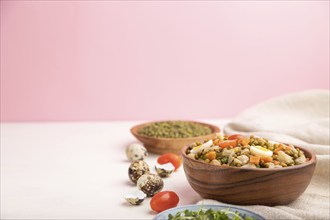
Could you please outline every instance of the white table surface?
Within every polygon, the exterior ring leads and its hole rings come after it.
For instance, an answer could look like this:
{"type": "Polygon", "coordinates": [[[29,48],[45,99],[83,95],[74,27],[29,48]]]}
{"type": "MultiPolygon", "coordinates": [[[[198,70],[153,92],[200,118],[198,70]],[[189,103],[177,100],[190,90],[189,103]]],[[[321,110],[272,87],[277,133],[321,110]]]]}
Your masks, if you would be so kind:
{"type": "MultiPolygon", "coordinates": [[[[45,123],[1,123],[1,219],[151,219],[157,214],[150,209],[150,198],[147,198],[140,206],[133,206],[127,203],[124,199],[125,194],[137,188],[130,181],[128,177],[128,168],[130,163],[126,158],[125,149],[128,144],[136,141],[129,130],[132,126],[141,122],[133,122],[45,123]]],[[[171,190],[176,192],[180,198],[179,205],[194,204],[202,198],[192,189],[187,181],[182,166],[180,169],[164,180],[164,190],[171,190]]],[[[152,169],[156,162],[157,155],[150,154],[146,160],[152,169]]],[[[215,124],[221,128],[228,120],[199,120],[215,124]]]]}

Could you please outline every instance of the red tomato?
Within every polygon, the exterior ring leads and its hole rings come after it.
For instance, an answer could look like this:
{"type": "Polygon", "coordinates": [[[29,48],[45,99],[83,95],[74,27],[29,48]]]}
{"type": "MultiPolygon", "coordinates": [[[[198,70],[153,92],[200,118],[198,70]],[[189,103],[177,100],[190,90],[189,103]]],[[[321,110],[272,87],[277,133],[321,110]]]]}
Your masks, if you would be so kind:
{"type": "Polygon", "coordinates": [[[172,153],[168,153],[164,154],[159,157],[158,157],[157,161],[159,164],[172,163],[172,164],[175,168],[176,171],[179,167],[180,167],[182,162],[181,157],[176,154],[172,153]]]}
{"type": "Polygon", "coordinates": [[[242,138],[244,138],[244,136],[239,134],[235,134],[230,136],[229,135],[228,140],[234,140],[242,138]]]}
{"type": "Polygon", "coordinates": [[[223,141],[219,143],[219,145],[221,148],[225,148],[231,146],[232,147],[236,147],[237,145],[237,141],[235,140],[225,140],[227,141],[223,141]]]}
{"type": "Polygon", "coordinates": [[[153,210],[157,212],[161,212],[167,209],[172,208],[177,206],[179,202],[179,198],[177,194],[175,192],[171,191],[163,191],[154,195],[150,202],[150,206],[152,209],[153,210]]]}

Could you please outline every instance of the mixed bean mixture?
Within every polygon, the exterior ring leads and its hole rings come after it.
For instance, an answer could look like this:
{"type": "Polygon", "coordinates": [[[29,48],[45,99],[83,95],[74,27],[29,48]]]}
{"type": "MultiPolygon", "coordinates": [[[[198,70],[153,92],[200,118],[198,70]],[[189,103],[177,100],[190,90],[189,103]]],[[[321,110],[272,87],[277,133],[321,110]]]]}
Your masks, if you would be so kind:
{"type": "Polygon", "coordinates": [[[221,136],[219,133],[216,138],[206,141],[203,143],[194,143],[187,149],[186,154],[191,158],[215,165],[239,167],[258,168],[276,168],[285,167],[302,164],[308,161],[303,151],[289,144],[283,144],[267,140],[267,139],[254,136],[246,137],[241,135],[221,136]]]}
{"type": "Polygon", "coordinates": [[[197,123],[186,121],[162,121],[164,122],[159,122],[153,123],[140,129],[138,132],[139,134],[151,137],[166,138],[184,138],[202,136],[212,133],[212,129],[207,126],[197,123]]]}

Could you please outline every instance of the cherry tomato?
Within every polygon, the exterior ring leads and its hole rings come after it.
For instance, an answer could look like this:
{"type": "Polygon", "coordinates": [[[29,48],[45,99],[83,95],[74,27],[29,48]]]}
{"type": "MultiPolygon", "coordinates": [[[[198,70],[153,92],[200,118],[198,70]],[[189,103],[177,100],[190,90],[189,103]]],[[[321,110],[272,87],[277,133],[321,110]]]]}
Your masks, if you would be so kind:
{"type": "Polygon", "coordinates": [[[177,194],[175,192],[171,191],[163,191],[154,195],[150,202],[150,206],[154,211],[159,212],[163,211],[167,209],[172,208],[177,206],[179,202],[179,198],[177,194]]]}
{"type": "Polygon", "coordinates": [[[159,157],[158,157],[157,161],[159,164],[172,163],[172,164],[175,168],[176,171],[179,167],[180,167],[182,162],[181,157],[176,154],[172,153],[168,153],[164,154],[159,157]]]}
{"type": "Polygon", "coordinates": [[[230,136],[229,135],[228,140],[233,140],[237,139],[244,138],[244,136],[239,134],[235,134],[230,136]]]}

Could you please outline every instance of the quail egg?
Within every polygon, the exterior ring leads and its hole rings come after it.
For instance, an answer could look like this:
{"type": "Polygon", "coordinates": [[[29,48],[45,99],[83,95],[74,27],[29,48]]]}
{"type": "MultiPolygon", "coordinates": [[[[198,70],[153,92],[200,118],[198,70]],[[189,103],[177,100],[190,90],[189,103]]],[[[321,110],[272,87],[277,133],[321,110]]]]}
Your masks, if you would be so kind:
{"type": "Polygon", "coordinates": [[[254,155],[265,157],[271,157],[273,155],[273,151],[267,149],[260,146],[251,146],[250,149],[251,153],[254,155]]]}
{"type": "Polygon", "coordinates": [[[175,169],[175,167],[171,164],[173,163],[167,163],[165,164],[157,164],[155,165],[155,169],[157,173],[160,177],[168,177],[175,169]]]}
{"type": "Polygon", "coordinates": [[[150,171],[149,167],[147,163],[141,160],[140,161],[132,162],[128,170],[129,179],[134,183],[136,184],[139,178],[143,175],[150,172],[150,171]]]}
{"type": "Polygon", "coordinates": [[[146,194],[140,190],[137,190],[133,192],[126,195],[125,198],[126,201],[133,205],[138,205],[142,203],[146,197],[146,194]]]}
{"type": "Polygon", "coordinates": [[[137,183],[137,187],[141,190],[149,197],[151,197],[162,190],[164,183],[162,179],[158,176],[154,174],[144,174],[138,179],[137,183]]]}
{"type": "Polygon", "coordinates": [[[128,146],[126,150],[126,155],[129,160],[133,162],[135,161],[144,160],[148,153],[145,147],[138,143],[133,143],[128,146]]]}

